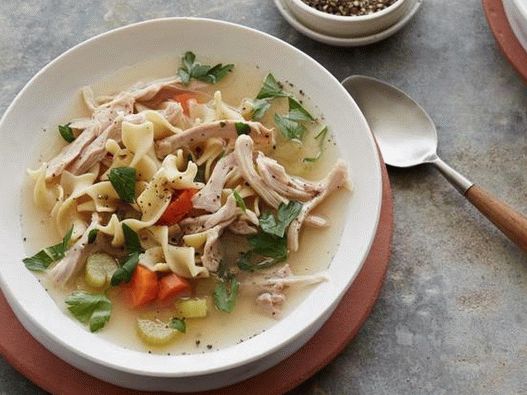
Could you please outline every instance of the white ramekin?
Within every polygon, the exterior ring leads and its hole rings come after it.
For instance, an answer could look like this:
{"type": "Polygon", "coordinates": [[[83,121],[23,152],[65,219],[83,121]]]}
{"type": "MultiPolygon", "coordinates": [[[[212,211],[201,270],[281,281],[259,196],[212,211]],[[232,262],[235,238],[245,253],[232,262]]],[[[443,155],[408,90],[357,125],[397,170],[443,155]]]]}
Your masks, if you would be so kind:
{"type": "Polygon", "coordinates": [[[383,10],[368,15],[358,16],[342,16],[325,13],[307,5],[301,0],[285,0],[286,4],[298,20],[306,26],[321,33],[336,37],[359,37],[366,36],[381,32],[393,25],[406,15],[410,8],[411,3],[407,0],[400,0],[383,10]]]}

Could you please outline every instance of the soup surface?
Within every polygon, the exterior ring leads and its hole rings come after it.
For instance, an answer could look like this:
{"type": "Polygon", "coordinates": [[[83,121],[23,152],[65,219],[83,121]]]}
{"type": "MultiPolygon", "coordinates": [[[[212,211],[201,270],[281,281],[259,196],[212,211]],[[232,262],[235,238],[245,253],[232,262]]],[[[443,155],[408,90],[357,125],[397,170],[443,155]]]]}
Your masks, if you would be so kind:
{"type": "MultiPolygon", "coordinates": [[[[223,263],[230,267],[240,284],[234,307],[229,313],[217,308],[214,292],[218,284],[218,270],[209,270],[209,277],[187,278],[191,291],[167,302],[154,301],[131,308],[128,297],[128,285],[124,283],[102,289],[94,288],[86,283],[84,266],[67,282],[58,284],[48,273],[57,263],[52,263],[47,271],[37,273],[41,282],[61,310],[70,315],[65,299],[75,291],[106,295],[111,301],[111,317],[97,333],[104,338],[126,348],[153,353],[176,354],[208,352],[244,341],[264,331],[289,313],[304,300],[308,292],[318,285],[308,281],[289,286],[282,292],[287,299],[280,306],[278,314],[272,314],[255,301],[263,291],[252,284],[270,276],[287,263],[296,278],[322,273],[330,264],[344,225],[347,202],[351,194],[347,189],[340,187],[314,208],[312,214],[327,220],[329,226],[321,228],[303,225],[300,234],[298,251],[289,251],[286,261],[276,262],[266,270],[244,271],[235,266],[241,254],[249,249],[248,237],[224,231],[219,241],[223,263]],[[167,323],[179,313],[175,303],[190,296],[205,301],[207,308],[206,318],[184,318],[185,333],[178,331],[173,340],[162,345],[151,344],[138,335],[137,318],[167,323]]],[[[288,174],[310,180],[322,180],[334,167],[339,154],[330,132],[322,136],[322,143],[318,133],[324,125],[316,106],[299,88],[281,80],[280,87],[318,119],[301,123],[305,130],[301,142],[275,130],[275,148],[267,154],[284,167],[288,174]]],[[[65,235],[57,230],[56,219],[53,214],[36,206],[34,202],[35,178],[26,177],[22,193],[22,224],[28,257],[49,246],[57,244],[65,235]]],[[[243,113],[244,99],[256,97],[269,70],[260,70],[257,65],[236,64],[234,70],[216,84],[202,84],[198,90],[212,96],[219,90],[224,103],[243,113]]],[[[141,81],[146,82],[172,75],[180,64],[180,57],[172,56],[152,60],[120,70],[92,86],[95,96],[113,95],[141,81]]],[[[35,169],[55,156],[66,144],[59,133],[55,133],[56,125],[68,120],[91,116],[79,95],[65,112],[63,119],[50,121],[39,139],[31,168],[35,169]]],[[[269,128],[275,129],[275,114],[287,114],[289,100],[283,96],[269,99],[271,106],[259,122],[269,128]]],[[[209,59],[197,56],[203,64],[215,64],[209,59]]],[[[263,202],[262,211],[277,212],[263,202]]],[[[108,236],[98,231],[97,240],[108,236]]],[[[210,172],[221,157],[217,157],[212,163],[210,172]]],[[[138,230],[142,243],[147,238],[138,230]]],[[[161,280],[167,273],[157,272],[161,280]]],[[[248,199],[247,209],[253,208],[248,199]]],[[[109,219],[103,218],[102,225],[109,219]]]]}

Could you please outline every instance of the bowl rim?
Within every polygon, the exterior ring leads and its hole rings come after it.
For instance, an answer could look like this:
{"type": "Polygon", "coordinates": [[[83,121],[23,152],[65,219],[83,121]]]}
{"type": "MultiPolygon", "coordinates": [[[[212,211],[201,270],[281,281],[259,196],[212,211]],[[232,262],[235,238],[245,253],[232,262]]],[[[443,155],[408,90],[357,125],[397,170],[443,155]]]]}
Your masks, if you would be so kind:
{"type": "Polygon", "coordinates": [[[292,3],[293,3],[304,11],[309,13],[315,17],[325,19],[329,21],[338,22],[351,22],[349,23],[367,21],[381,18],[386,15],[393,12],[402,6],[402,5],[407,0],[396,0],[395,3],[380,11],[365,15],[350,16],[336,15],[324,12],[316,9],[306,4],[301,0],[287,0],[292,3]]]}
{"type": "MultiPolygon", "coordinates": [[[[373,232],[360,258],[358,267],[346,286],[342,288],[331,302],[326,304],[317,316],[302,324],[302,328],[277,342],[270,347],[258,350],[248,356],[243,356],[234,361],[230,361],[214,367],[204,367],[200,366],[182,371],[167,370],[159,371],[145,370],[139,367],[124,366],[112,360],[101,358],[86,352],[71,344],[54,333],[46,326],[29,314],[21,301],[17,300],[10,287],[6,286],[5,279],[0,271],[0,287],[18,319],[31,334],[36,339],[53,353],[58,355],[58,351],[52,351],[48,345],[49,341],[57,345],[79,357],[103,367],[126,373],[142,376],[164,378],[177,378],[205,376],[214,373],[223,372],[249,364],[277,352],[293,342],[303,335],[305,331],[314,326],[318,320],[328,314],[353,282],[360,271],[371,248],[375,234],[378,229],[382,199],[382,184],[379,155],[378,150],[374,148],[373,157],[376,165],[373,177],[376,194],[375,216],[373,226],[373,232]],[[35,336],[32,331],[38,332],[35,336]]],[[[335,83],[335,89],[341,90],[349,99],[349,103],[355,107],[357,115],[368,132],[366,137],[375,148],[376,144],[366,119],[352,98],[336,78],[329,71],[313,58],[285,41],[266,33],[253,28],[230,22],[210,18],[190,17],[166,17],[152,19],[127,25],[98,34],[79,43],[62,53],[39,70],[24,86],[11,102],[0,119],[0,131],[5,127],[6,120],[17,104],[19,100],[41,76],[45,74],[64,58],[103,38],[142,26],[183,21],[215,24],[262,36],[266,39],[287,48],[305,59],[335,83]]],[[[203,357],[207,358],[207,354],[188,354],[186,355],[173,355],[169,358],[203,357]]],[[[149,358],[167,358],[165,355],[145,354],[143,358],[147,363],[149,358]]],[[[237,345],[215,351],[220,353],[237,345]]]]}

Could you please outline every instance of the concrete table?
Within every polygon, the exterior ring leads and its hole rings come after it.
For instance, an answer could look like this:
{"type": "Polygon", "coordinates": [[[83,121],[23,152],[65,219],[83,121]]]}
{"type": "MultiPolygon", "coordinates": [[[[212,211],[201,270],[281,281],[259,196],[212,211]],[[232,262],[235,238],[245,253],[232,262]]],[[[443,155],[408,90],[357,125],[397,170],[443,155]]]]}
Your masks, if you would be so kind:
{"type": "MultiPolygon", "coordinates": [[[[368,74],[391,82],[407,91],[427,109],[438,126],[441,154],[443,158],[518,209],[527,214],[527,89],[513,69],[501,56],[485,21],[479,0],[426,0],[416,17],[404,30],[384,42],[358,49],[338,49],[319,44],[296,33],[281,17],[270,0],[139,1],[111,0],[87,2],[67,1],[23,1],[5,0],[0,3],[0,112],[4,111],[15,95],[35,72],[68,48],[99,33],[137,21],[168,16],[198,16],[222,19],[250,26],[281,38],[317,59],[339,79],[354,73],[368,74]]],[[[394,191],[395,225],[393,258],[384,289],[373,313],[358,336],[336,360],[293,393],[299,394],[527,393],[527,256],[512,245],[433,170],[424,167],[412,170],[389,170],[394,191]]],[[[0,361],[0,394],[39,394],[38,389],[15,371],[4,361],[0,361]]]]}

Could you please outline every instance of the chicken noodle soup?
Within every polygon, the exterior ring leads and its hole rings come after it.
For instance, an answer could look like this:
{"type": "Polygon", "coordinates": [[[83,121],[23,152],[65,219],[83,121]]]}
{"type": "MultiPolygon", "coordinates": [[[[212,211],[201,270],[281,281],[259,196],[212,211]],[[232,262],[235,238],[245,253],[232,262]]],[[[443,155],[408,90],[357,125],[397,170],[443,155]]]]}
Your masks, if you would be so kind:
{"type": "Polygon", "coordinates": [[[85,86],[80,92],[87,114],[57,127],[64,146],[55,156],[43,154],[45,161],[29,173],[25,194],[23,223],[31,256],[23,260],[27,268],[40,274],[43,283],[64,310],[90,330],[132,349],[169,353],[201,352],[234,344],[263,331],[303,300],[315,284],[329,280],[323,271],[329,263],[343,225],[343,214],[350,186],[346,164],[339,159],[329,130],[305,102],[304,94],[285,81],[279,82],[272,73],[264,74],[253,67],[228,64],[207,65],[189,51],[182,58],[175,76],[102,92],[85,86]],[[43,233],[56,236],[53,243],[44,244],[43,233]]]}

